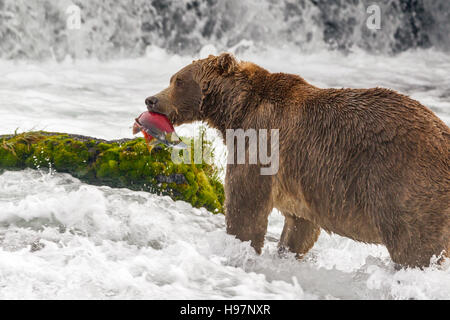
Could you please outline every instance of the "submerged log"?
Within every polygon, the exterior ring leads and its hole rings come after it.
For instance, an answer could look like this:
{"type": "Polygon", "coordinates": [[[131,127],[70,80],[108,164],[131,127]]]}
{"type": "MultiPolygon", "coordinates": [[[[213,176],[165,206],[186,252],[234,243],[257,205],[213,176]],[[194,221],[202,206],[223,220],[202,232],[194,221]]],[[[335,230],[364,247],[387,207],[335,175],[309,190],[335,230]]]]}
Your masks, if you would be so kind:
{"type": "Polygon", "coordinates": [[[26,168],[54,170],[58,172],[68,173],[86,183],[113,187],[126,188],[139,191],[145,191],[161,195],[167,195],[176,200],[183,200],[190,203],[195,207],[204,207],[214,213],[223,212],[224,192],[223,186],[218,176],[218,171],[215,166],[204,163],[199,164],[173,163],[171,159],[171,150],[163,145],[156,146],[150,154],[143,138],[114,140],[110,141],[85,136],[62,133],[55,133],[39,131],[0,136],[0,171],[9,170],[21,170],[26,168]]]}

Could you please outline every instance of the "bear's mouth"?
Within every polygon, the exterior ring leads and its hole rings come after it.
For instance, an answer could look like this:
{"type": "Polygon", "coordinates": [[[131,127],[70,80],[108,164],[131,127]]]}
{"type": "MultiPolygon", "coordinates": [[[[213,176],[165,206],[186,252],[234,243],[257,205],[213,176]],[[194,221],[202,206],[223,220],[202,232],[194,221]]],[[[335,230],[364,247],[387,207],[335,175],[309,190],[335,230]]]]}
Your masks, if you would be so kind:
{"type": "Polygon", "coordinates": [[[147,106],[147,110],[152,113],[155,113],[168,117],[168,114],[165,112],[159,109],[158,106],[147,106]]]}

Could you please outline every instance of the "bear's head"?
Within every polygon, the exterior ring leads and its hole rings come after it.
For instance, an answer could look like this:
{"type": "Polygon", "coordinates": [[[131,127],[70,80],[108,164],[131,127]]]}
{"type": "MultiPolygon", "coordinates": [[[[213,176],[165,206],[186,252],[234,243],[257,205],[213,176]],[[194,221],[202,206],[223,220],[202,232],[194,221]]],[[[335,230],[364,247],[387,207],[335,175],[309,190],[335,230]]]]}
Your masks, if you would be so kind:
{"type": "Polygon", "coordinates": [[[221,85],[231,84],[235,75],[239,69],[239,64],[231,54],[224,53],[218,56],[214,56],[210,55],[208,58],[194,61],[189,65],[180,70],[171,77],[169,87],[156,94],[147,98],[145,102],[149,111],[161,113],[166,115],[174,125],[178,125],[195,121],[205,120],[206,109],[215,102],[207,98],[214,84],[222,83],[221,85]]]}

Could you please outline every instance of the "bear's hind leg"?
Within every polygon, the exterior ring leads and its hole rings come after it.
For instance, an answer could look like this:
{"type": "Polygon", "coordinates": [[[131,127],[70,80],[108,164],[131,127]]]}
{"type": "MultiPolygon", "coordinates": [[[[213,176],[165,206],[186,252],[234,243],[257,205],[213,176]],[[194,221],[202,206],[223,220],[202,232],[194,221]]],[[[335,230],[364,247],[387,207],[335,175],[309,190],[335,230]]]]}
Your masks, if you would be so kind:
{"type": "Polygon", "coordinates": [[[387,248],[393,262],[403,267],[419,267],[421,268],[429,266],[431,257],[435,256],[438,257],[442,254],[446,254],[446,246],[444,237],[434,230],[434,233],[422,225],[423,228],[408,228],[408,226],[396,224],[398,225],[390,231],[385,230],[383,237],[383,241],[387,248]]]}
{"type": "Polygon", "coordinates": [[[291,214],[285,214],[285,221],[278,248],[280,255],[288,250],[291,252],[295,253],[297,258],[300,259],[311,249],[318,238],[320,233],[320,227],[312,222],[309,221],[291,214]]]}

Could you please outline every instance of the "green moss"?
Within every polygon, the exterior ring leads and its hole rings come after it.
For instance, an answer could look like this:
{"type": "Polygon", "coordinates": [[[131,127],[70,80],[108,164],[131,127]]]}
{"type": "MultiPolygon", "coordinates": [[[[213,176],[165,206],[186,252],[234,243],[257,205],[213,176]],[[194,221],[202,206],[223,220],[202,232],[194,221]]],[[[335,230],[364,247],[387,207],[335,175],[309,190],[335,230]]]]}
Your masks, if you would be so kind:
{"type": "Polygon", "coordinates": [[[0,165],[1,167],[6,169],[13,168],[17,167],[19,162],[19,158],[14,154],[10,152],[3,150],[1,150],[0,153],[0,165]]]}
{"type": "Polygon", "coordinates": [[[163,145],[154,148],[150,156],[144,139],[140,138],[131,140],[109,142],[88,137],[56,133],[40,132],[30,132],[0,137],[0,170],[19,170],[27,167],[36,169],[45,168],[51,168],[59,172],[69,173],[87,183],[107,185],[113,187],[125,187],[135,190],[141,190],[164,195],[168,195],[175,200],[184,200],[196,207],[204,207],[213,212],[223,212],[224,194],[223,186],[218,177],[218,171],[216,167],[204,163],[200,164],[176,164],[171,161],[171,150],[163,145]]]}

